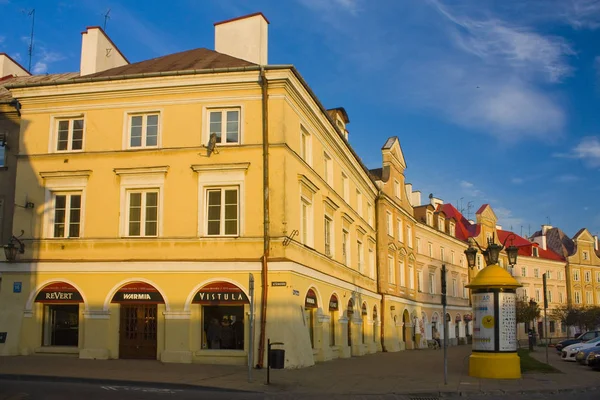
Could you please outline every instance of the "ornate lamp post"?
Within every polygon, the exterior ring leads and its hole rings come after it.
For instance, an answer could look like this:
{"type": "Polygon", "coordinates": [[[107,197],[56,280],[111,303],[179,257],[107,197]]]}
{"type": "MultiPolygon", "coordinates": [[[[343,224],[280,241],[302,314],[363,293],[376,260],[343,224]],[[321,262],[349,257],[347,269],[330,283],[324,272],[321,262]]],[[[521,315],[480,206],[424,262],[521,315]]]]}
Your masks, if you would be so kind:
{"type": "Polygon", "coordinates": [[[506,248],[509,264],[512,268],[516,263],[518,250],[516,246],[512,245],[505,247],[507,240],[516,235],[512,234],[507,237],[502,245],[495,243],[494,236],[487,240],[487,247],[485,250],[471,237],[469,248],[464,251],[470,269],[475,268],[477,249],[473,246],[474,242],[485,257],[486,267],[482,269],[467,287],[472,289],[473,311],[473,352],[469,360],[469,375],[474,377],[502,379],[517,379],[521,377],[520,362],[517,352],[516,321],[516,288],[521,286],[510,273],[497,264],[501,251],[506,248]]]}

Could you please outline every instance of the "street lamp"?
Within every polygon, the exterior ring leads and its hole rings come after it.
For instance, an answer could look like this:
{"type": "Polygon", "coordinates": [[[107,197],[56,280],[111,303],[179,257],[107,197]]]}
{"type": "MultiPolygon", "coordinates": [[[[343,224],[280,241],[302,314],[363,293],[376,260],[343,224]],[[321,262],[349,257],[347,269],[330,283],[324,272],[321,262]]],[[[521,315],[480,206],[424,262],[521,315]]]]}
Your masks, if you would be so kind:
{"type": "Polygon", "coordinates": [[[495,243],[495,235],[487,239],[488,245],[487,249],[484,250],[474,238],[469,238],[469,248],[464,251],[466,256],[469,268],[474,269],[476,262],[476,255],[478,251],[473,245],[473,241],[475,243],[484,256],[487,265],[493,265],[498,263],[500,252],[505,248],[508,258],[508,262],[511,267],[515,265],[517,260],[518,248],[512,244],[513,240],[516,236],[513,232],[510,235],[506,237],[502,245],[495,243]],[[511,245],[507,247],[504,246],[510,237],[511,239],[511,245]]]}
{"type": "Polygon", "coordinates": [[[5,254],[6,259],[9,263],[15,261],[17,254],[24,254],[25,250],[25,245],[18,237],[12,236],[8,244],[3,246],[5,254]]]}

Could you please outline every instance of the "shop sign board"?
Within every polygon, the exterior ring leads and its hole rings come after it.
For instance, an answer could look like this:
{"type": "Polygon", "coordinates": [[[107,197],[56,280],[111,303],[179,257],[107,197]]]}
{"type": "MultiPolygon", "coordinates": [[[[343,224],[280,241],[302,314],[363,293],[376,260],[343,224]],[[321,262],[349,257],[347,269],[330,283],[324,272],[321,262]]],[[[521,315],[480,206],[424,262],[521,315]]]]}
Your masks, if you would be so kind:
{"type": "Polygon", "coordinates": [[[201,288],[194,297],[192,302],[198,304],[212,305],[225,304],[231,305],[234,304],[248,304],[249,302],[248,298],[244,292],[237,286],[228,282],[213,282],[201,288]]]}
{"type": "Polygon", "coordinates": [[[473,335],[473,351],[495,351],[495,340],[496,342],[495,331],[496,321],[494,309],[495,305],[493,292],[488,292],[484,293],[476,293],[472,294],[474,316],[473,335]]]}
{"type": "Polygon", "coordinates": [[[158,304],[164,303],[164,299],[158,290],[148,283],[142,282],[133,282],[122,287],[113,295],[112,303],[135,303],[158,304]]]}
{"type": "Polygon", "coordinates": [[[498,317],[499,329],[499,351],[504,352],[513,352],[517,351],[518,345],[517,338],[516,309],[516,293],[500,292],[498,295],[498,309],[499,313],[498,317]]]}
{"type": "Polygon", "coordinates": [[[78,303],[83,302],[83,298],[76,288],[69,284],[64,282],[56,282],[45,286],[37,295],[34,302],[51,303],[78,303]]]}

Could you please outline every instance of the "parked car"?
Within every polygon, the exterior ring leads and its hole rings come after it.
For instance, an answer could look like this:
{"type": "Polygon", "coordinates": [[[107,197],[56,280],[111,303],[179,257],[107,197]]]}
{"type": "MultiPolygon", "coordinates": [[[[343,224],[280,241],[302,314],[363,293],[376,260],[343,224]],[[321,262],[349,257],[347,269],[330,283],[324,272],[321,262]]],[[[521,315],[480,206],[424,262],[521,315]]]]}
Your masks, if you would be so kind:
{"type": "Polygon", "coordinates": [[[562,359],[566,361],[576,361],[576,356],[579,351],[585,349],[596,346],[596,344],[600,343],[600,336],[586,342],[572,344],[564,348],[561,353],[562,359]]]}
{"type": "Polygon", "coordinates": [[[583,348],[576,353],[575,359],[577,362],[584,365],[588,365],[588,358],[590,353],[595,352],[600,353],[600,341],[594,345],[587,348],[583,348]]]}
{"type": "Polygon", "coordinates": [[[600,352],[594,351],[588,355],[588,366],[589,366],[594,369],[600,370],[600,352]]]}
{"type": "Polygon", "coordinates": [[[575,338],[571,339],[564,340],[558,343],[555,347],[558,352],[562,352],[562,349],[570,345],[583,342],[588,341],[595,338],[600,336],[600,331],[590,331],[581,334],[575,338]]]}

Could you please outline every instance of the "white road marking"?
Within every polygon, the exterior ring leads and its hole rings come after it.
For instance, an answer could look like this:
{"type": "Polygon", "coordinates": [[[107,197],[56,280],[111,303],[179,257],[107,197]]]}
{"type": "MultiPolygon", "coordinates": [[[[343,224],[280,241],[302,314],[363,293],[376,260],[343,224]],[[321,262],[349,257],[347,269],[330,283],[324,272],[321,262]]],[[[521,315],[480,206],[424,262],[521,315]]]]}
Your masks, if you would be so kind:
{"type": "Polygon", "coordinates": [[[101,388],[105,390],[112,391],[135,391],[147,393],[155,393],[174,394],[178,392],[182,392],[182,390],[172,389],[165,389],[146,387],[119,386],[102,386],[101,388]]]}

